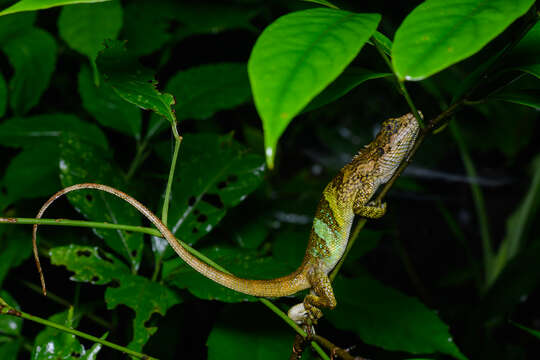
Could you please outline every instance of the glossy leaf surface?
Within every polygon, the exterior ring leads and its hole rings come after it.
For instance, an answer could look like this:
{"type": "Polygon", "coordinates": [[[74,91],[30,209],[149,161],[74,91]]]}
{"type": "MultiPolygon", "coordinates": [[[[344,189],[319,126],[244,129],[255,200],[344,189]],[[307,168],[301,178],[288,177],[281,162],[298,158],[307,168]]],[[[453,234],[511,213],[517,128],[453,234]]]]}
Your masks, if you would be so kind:
{"type": "Polygon", "coordinates": [[[397,76],[403,80],[420,80],[440,71],[457,62],[467,58],[482,49],[486,44],[503,31],[515,20],[526,12],[535,0],[518,0],[514,1],[496,0],[428,0],[416,7],[405,19],[396,32],[392,49],[392,62],[397,76]]]}
{"type": "Polygon", "coordinates": [[[336,78],[354,58],[375,30],[380,20],[380,14],[357,14],[334,9],[318,8],[291,13],[281,17],[265,29],[254,46],[248,63],[248,70],[255,103],[263,123],[267,163],[272,169],[277,141],[289,123],[310,101],[336,78]]]}

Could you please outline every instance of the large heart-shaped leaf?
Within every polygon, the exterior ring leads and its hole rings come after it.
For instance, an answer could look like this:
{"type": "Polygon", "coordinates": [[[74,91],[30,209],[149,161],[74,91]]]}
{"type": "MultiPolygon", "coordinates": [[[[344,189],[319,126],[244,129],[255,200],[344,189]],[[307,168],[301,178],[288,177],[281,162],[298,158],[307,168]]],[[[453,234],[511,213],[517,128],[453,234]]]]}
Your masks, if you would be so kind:
{"type": "Polygon", "coordinates": [[[380,14],[357,14],[345,11],[323,8],[316,8],[292,13],[281,17],[265,29],[258,39],[252,51],[248,64],[248,68],[255,104],[263,123],[267,163],[272,169],[277,141],[289,123],[310,101],[339,75],[358,53],[364,44],[374,32],[380,20],[380,14]]]}

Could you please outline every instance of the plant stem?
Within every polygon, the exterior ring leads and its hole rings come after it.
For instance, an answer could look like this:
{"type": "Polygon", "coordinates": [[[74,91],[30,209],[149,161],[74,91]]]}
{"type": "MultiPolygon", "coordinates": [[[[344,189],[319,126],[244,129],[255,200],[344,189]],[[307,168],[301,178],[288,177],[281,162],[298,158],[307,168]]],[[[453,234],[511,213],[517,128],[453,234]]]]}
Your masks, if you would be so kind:
{"type": "Polygon", "coordinates": [[[59,330],[103,345],[139,359],[152,360],[157,360],[157,359],[122,346],[113,343],[108,341],[62,325],[36,316],[17,310],[9,305],[0,297],[0,315],[9,315],[18,317],[50,327],[54,328],[59,330]]]}
{"type": "Polygon", "coordinates": [[[136,154],[132,162],[126,175],[126,180],[130,180],[133,176],[138,168],[142,163],[145,159],[146,155],[145,151],[148,144],[148,140],[146,139],[139,143],[138,142],[137,150],[136,154]]]}
{"type": "MultiPolygon", "coordinates": [[[[482,191],[477,183],[472,181],[470,185],[481,234],[483,258],[484,264],[484,273],[485,281],[484,286],[490,283],[493,275],[493,250],[492,248],[486,209],[482,191]]],[[[467,147],[456,122],[455,121],[450,123],[450,129],[458,148],[467,173],[469,177],[473,178],[477,177],[476,169],[468,151],[467,147]]]]}
{"type": "MultiPolygon", "coordinates": [[[[164,198],[164,203],[163,203],[161,220],[167,227],[168,216],[168,212],[171,194],[172,185],[174,177],[178,155],[180,146],[182,141],[182,137],[178,134],[176,125],[174,125],[173,130],[175,141],[174,149],[167,183],[164,198]]],[[[163,259],[164,252],[156,257],[153,275],[152,276],[152,281],[156,281],[159,276],[163,259]]]]}
{"type": "Polygon", "coordinates": [[[393,67],[390,60],[384,51],[380,46],[380,44],[375,37],[372,36],[371,39],[376,48],[380,55],[383,59],[392,73],[394,73],[394,77],[400,90],[411,110],[418,122],[421,128],[424,128],[424,122],[412,100],[405,86],[404,82],[398,79],[393,70],[393,67]]]}
{"type": "MultiPolygon", "coordinates": [[[[113,326],[111,323],[102,318],[91,313],[83,313],[87,318],[99,325],[105,328],[110,330],[113,326]]],[[[59,304],[69,308],[73,305],[68,301],[54,294],[47,290],[47,296],[46,298],[51,300],[59,304]]],[[[41,295],[42,291],[41,287],[35,285],[26,281],[21,282],[27,287],[33,291],[41,295]]]]}
{"type": "Polygon", "coordinates": [[[121,230],[144,233],[151,235],[160,236],[161,234],[155,229],[146,227],[98,222],[94,222],[81,220],[59,219],[52,219],[18,218],[0,218],[0,223],[9,224],[27,224],[31,225],[35,224],[42,225],[68,226],[97,228],[121,230]]]}

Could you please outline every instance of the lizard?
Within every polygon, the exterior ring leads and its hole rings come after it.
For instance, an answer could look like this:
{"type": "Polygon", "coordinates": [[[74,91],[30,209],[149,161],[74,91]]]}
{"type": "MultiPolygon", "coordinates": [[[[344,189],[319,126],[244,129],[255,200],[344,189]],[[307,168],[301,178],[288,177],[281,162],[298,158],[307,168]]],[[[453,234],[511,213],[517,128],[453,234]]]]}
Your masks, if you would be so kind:
{"type": "MultiPolygon", "coordinates": [[[[359,151],[325,187],[315,213],[313,224],[304,258],[299,268],[288,275],[274,279],[264,280],[243,279],[221,271],[205,263],[187,251],[162,221],[140,202],[119,190],[106,185],[91,183],[76,184],[65,188],[53,195],[40,209],[36,218],[41,218],[46,210],[56,199],[69,192],[84,189],[94,189],[106,192],[121,198],[133,206],[155,226],[182,260],[198,272],[215,282],[233,290],[253,296],[274,298],[292,295],[306,289],[311,289],[302,302],[292,307],[288,314],[290,318],[299,323],[307,322],[316,323],[322,316],[321,308],[333,309],[337,304],[328,275],[341,259],[347,246],[351,228],[355,215],[376,220],[386,213],[386,203],[375,203],[370,201],[380,185],[386,183],[393,175],[399,165],[408,155],[415,141],[419,131],[418,123],[411,113],[399,117],[385,120],[374,140],[359,151]]],[[[33,245],[34,255],[44,293],[46,294],[45,282],[37,250],[36,235],[38,224],[33,225],[33,245]]]]}

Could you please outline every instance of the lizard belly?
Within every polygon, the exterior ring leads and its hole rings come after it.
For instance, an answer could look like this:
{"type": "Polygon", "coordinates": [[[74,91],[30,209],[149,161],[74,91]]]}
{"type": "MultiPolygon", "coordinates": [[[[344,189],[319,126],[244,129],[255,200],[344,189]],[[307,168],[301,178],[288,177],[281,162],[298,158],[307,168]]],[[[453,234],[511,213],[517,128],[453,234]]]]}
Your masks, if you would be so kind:
{"type": "Polygon", "coordinates": [[[336,198],[332,193],[326,191],[319,204],[314,220],[310,240],[310,248],[311,256],[317,259],[322,268],[321,270],[325,273],[329,272],[334,268],[341,258],[347,246],[349,236],[354,216],[352,207],[344,207],[337,203],[336,198]]]}

